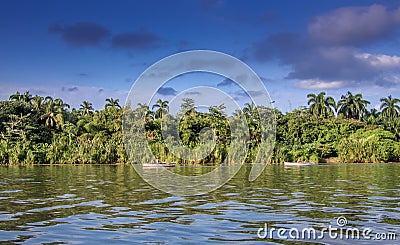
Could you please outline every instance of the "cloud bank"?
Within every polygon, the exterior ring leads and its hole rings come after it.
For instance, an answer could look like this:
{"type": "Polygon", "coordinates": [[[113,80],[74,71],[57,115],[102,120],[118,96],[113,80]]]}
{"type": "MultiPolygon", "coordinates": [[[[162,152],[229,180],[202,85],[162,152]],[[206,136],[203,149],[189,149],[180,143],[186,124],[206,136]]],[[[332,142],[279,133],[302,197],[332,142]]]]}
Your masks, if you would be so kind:
{"type": "Polygon", "coordinates": [[[361,84],[370,84],[388,87],[398,85],[398,79],[394,81],[390,79],[400,74],[400,57],[396,55],[368,52],[366,51],[370,46],[388,38],[394,38],[400,28],[400,8],[395,10],[389,10],[384,6],[375,4],[367,7],[346,7],[337,9],[315,17],[309,22],[306,36],[295,33],[276,33],[254,44],[252,50],[252,57],[259,61],[277,60],[282,65],[286,65],[292,68],[285,78],[299,80],[296,84],[299,88],[312,89],[330,89],[353,86],[361,84]]]}

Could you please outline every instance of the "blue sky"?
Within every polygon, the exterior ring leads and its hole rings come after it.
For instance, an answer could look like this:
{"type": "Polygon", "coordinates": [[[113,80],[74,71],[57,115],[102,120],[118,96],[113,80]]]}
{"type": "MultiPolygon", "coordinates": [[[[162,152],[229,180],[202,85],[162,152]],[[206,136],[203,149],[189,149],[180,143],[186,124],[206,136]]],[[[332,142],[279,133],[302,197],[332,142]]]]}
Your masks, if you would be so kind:
{"type": "MultiPolygon", "coordinates": [[[[391,95],[400,98],[400,1],[319,1],[231,1],[215,0],[193,1],[13,1],[2,0],[0,11],[0,82],[1,86],[0,99],[6,99],[12,92],[29,90],[34,94],[58,96],[77,108],[83,99],[92,102],[98,109],[103,107],[105,97],[119,98],[123,102],[135,79],[152,64],[165,57],[182,51],[199,49],[214,50],[237,57],[249,65],[263,80],[276,106],[285,111],[307,104],[306,94],[324,91],[337,99],[349,90],[355,93],[363,93],[366,99],[371,101],[371,108],[379,105],[379,98],[391,95]]],[[[171,100],[181,90],[196,86],[211,86],[222,89],[234,96],[238,91],[221,76],[187,75],[165,84],[157,96],[171,100]]]]}

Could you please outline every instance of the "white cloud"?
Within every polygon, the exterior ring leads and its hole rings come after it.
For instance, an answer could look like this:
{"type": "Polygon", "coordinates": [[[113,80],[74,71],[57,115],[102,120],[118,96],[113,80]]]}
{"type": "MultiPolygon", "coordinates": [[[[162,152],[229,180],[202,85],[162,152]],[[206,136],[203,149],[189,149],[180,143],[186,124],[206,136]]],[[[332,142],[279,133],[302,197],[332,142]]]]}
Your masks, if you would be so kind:
{"type": "Polygon", "coordinates": [[[318,80],[309,79],[305,80],[302,80],[296,83],[295,85],[298,87],[306,89],[331,89],[340,88],[345,86],[349,84],[348,83],[344,81],[326,81],[318,80]]]}
{"type": "Polygon", "coordinates": [[[367,61],[371,66],[379,68],[399,68],[400,70],[400,57],[395,55],[393,56],[386,55],[382,54],[376,54],[376,55],[368,53],[361,53],[355,55],[356,58],[367,61]]]}

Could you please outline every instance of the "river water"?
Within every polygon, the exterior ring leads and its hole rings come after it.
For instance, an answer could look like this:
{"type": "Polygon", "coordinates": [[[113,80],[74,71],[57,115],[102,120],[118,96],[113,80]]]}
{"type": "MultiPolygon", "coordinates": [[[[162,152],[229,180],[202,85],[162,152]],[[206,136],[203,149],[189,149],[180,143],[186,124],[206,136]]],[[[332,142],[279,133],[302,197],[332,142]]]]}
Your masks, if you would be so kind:
{"type": "MultiPolygon", "coordinates": [[[[0,167],[0,243],[53,244],[89,244],[122,243],[169,244],[234,243],[238,242],[250,244],[259,243],[284,244],[302,243],[349,244],[400,244],[400,164],[341,164],[286,168],[282,166],[267,166],[259,178],[252,182],[248,180],[249,166],[244,166],[237,175],[222,187],[210,193],[199,196],[180,197],[167,194],[152,187],[139,177],[131,165],[86,165],[20,166],[0,167]],[[355,228],[362,232],[366,229],[371,229],[366,238],[330,236],[322,231],[330,226],[337,229],[333,234],[339,235],[339,229],[355,228]],[[321,238],[290,237],[290,232],[297,229],[301,233],[302,228],[312,228],[320,232],[321,238]],[[284,230],[280,236],[272,232],[271,228],[284,230]],[[348,222],[338,225],[338,217],[348,222]],[[390,239],[391,234],[395,234],[394,240],[390,239]],[[386,240],[376,241],[386,237],[386,240]]],[[[197,173],[211,167],[177,167],[174,172],[197,173]]]]}

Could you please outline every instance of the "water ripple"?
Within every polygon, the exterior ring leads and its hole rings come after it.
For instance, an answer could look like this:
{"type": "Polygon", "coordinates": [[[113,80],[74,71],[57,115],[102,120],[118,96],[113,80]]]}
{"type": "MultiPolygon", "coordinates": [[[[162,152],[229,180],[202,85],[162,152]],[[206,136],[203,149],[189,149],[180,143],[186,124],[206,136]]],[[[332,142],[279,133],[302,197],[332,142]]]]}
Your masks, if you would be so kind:
{"type": "MultiPolygon", "coordinates": [[[[288,169],[278,166],[269,166],[254,183],[248,181],[245,168],[224,186],[206,195],[190,197],[178,197],[163,193],[149,186],[136,174],[131,166],[41,166],[27,167],[25,171],[18,171],[18,167],[0,168],[0,242],[37,244],[44,243],[105,243],[109,242],[121,244],[133,242],[151,244],[225,243],[246,242],[251,244],[260,242],[289,243],[284,240],[262,240],[257,237],[257,230],[266,223],[273,228],[298,228],[313,227],[321,229],[329,225],[336,226],[336,217],[345,216],[352,227],[369,227],[375,232],[398,232],[400,228],[400,193],[399,188],[400,166],[395,164],[383,164],[381,165],[340,165],[316,166],[312,168],[288,169]],[[375,173],[373,178],[369,177],[371,173],[375,173]]],[[[345,244],[345,240],[329,240],[319,241],[331,244],[345,244]]],[[[186,169],[176,168],[176,172],[200,172],[193,167],[186,169]]],[[[375,244],[371,241],[356,241],[363,244],[375,244]]],[[[398,240],[390,243],[398,245],[398,240]]]]}

